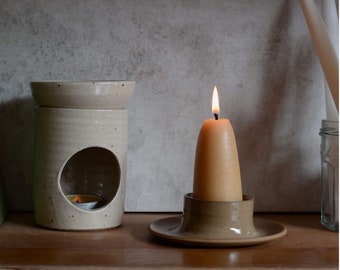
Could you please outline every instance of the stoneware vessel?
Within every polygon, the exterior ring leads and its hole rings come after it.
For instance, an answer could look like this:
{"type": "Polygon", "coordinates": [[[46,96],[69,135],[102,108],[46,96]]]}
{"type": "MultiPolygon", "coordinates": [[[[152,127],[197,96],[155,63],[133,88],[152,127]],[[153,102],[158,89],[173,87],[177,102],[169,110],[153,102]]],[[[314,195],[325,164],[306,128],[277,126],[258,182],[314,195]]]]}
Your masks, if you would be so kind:
{"type": "Polygon", "coordinates": [[[253,217],[254,200],[251,196],[243,195],[243,201],[208,201],[194,198],[190,192],[184,196],[184,208],[182,216],[176,216],[158,220],[150,224],[148,230],[151,235],[162,240],[179,244],[193,246],[224,247],[245,246],[259,244],[279,238],[285,235],[287,231],[284,225],[275,222],[259,219],[253,217]]]}
{"type": "Polygon", "coordinates": [[[207,201],[196,199],[190,194],[186,194],[184,201],[184,209],[181,224],[177,229],[182,232],[189,232],[198,235],[203,238],[210,239],[219,239],[248,238],[256,235],[256,231],[253,222],[253,208],[254,202],[253,198],[246,196],[243,197],[243,201],[228,202],[214,201],[207,201]]]}
{"type": "Polygon", "coordinates": [[[65,230],[87,230],[111,228],[121,225],[124,208],[124,201],[126,174],[127,142],[127,113],[126,106],[135,88],[135,81],[43,81],[45,82],[31,82],[32,93],[39,106],[36,111],[35,162],[33,191],[35,220],[38,225],[54,229],[65,230]],[[71,194],[83,198],[98,198],[95,203],[88,201],[74,203],[68,198],[71,194]],[[79,204],[89,204],[82,208],[79,204]]]}

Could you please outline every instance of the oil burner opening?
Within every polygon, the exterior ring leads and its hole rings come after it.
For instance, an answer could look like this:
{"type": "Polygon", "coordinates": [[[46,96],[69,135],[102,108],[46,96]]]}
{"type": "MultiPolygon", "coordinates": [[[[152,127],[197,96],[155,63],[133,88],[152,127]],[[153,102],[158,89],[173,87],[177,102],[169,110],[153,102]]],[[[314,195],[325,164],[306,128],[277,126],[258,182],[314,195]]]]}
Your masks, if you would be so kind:
{"type": "Polygon", "coordinates": [[[111,151],[101,147],[90,147],[79,151],[71,156],[62,167],[59,173],[59,181],[61,190],[67,200],[75,207],[89,211],[104,207],[114,199],[117,193],[120,184],[121,172],[119,163],[117,157],[111,151]]]}

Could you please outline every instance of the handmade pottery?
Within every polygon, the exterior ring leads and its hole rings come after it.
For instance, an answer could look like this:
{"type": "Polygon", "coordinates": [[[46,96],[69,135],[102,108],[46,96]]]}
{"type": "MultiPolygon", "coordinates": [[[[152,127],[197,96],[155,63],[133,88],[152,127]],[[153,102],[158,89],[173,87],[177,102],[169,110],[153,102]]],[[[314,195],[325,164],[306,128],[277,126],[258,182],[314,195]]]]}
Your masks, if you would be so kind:
{"type": "Polygon", "coordinates": [[[31,82],[33,95],[40,106],[36,108],[35,166],[35,174],[33,187],[35,220],[38,225],[50,228],[64,230],[81,230],[102,229],[115,227],[121,224],[124,211],[124,203],[126,172],[127,144],[127,111],[125,107],[134,90],[135,83],[131,81],[83,81],[79,82],[31,82]],[[71,202],[66,196],[73,194],[93,195],[100,197],[102,202],[92,209],[82,209],[71,202]]]}

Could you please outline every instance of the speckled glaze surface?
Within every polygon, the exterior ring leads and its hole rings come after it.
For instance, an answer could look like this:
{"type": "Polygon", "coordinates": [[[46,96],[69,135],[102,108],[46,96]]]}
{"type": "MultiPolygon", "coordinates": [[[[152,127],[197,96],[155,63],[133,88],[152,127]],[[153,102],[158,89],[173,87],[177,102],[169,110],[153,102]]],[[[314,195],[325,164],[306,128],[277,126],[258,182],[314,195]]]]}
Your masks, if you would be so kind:
{"type": "Polygon", "coordinates": [[[109,110],[106,105],[101,108],[97,100],[102,98],[100,94],[101,83],[88,81],[79,83],[40,82],[31,84],[33,94],[41,107],[36,108],[35,166],[35,174],[33,187],[35,220],[38,225],[59,230],[86,230],[112,228],[120,225],[124,211],[127,147],[127,112],[124,108],[134,89],[134,82],[126,82],[120,81],[119,86],[115,81],[111,83],[107,81],[104,84],[106,89],[111,89],[105,99],[119,100],[120,104],[117,108],[113,101],[109,110]],[[100,207],[87,211],[75,206],[66,198],[70,193],[94,195],[99,196],[105,201],[100,207]],[[93,101],[95,105],[91,105],[91,94],[81,103],[78,95],[85,84],[85,92],[92,93],[93,101]],[[64,97],[68,92],[68,99],[61,98],[57,103],[54,99],[59,88],[64,97]],[[63,107],[62,108],[42,107],[46,105],[63,107]],[[127,94],[124,87],[128,87],[127,94]],[[77,108],[67,108],[73,106],[77,108]]]}
{"type": "Polygon", "coordinates": [[[32,93],[36,101],[43,107],[71,108],[80,109],[84,108],[89,109],[124,109],[128,101],[132,95],[135,87],[135,81],[95,81],[49,81],[31,82],[32,93]]]}

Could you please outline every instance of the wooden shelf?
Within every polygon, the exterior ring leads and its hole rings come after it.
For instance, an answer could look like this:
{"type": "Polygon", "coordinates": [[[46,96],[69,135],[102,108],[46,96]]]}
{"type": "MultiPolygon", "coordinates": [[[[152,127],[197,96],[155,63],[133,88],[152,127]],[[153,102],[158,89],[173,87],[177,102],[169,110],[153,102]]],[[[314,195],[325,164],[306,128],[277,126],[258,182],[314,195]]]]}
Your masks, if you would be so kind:
{"type": "Polygon", "coordinates": [[[150,237],[147,231],[148,224],[155,220],[166,217],[173,216],[172,214],[141,214],[131,213],[125,214],[122,227],[104,231],[74,232],[57,231],[40,228],[34,225],[33,213],[10,212],[0,228],[0,268],[35,268],[94,269],[107,268],[130,269],[169,268],[167,269],[205,268],[224,269],[228,267],[233,267],[237,269],[270,269],[274,268],[287,269],[338,269],[338,233],[326,230],[320,224],[320,216],[316,214],[257,214],[256,217],[277,221],[285,225],[288,230],[287,235],[280,239],[260,245],[240,248],[193,248],[162,244],[150,237]]]}

